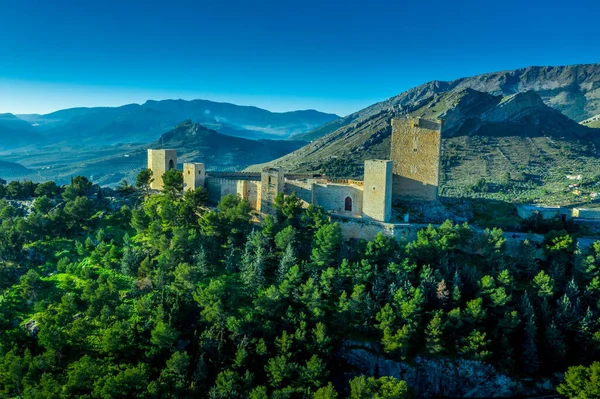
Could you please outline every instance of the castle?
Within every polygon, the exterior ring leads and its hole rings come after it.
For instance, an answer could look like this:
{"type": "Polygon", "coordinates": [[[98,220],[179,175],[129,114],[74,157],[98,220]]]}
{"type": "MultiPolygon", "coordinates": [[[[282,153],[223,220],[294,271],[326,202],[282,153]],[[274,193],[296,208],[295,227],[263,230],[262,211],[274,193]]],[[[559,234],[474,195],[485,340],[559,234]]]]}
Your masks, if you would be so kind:
{"type": "MultiPolygon", "coordinates": [[[[392,119],[390,160],[365,160],[364,165],[364,177],[363,181],[346,179],[331,179],[319,174],[286,173],[282,168],[265,168],[261,173],[245,172],[220,172],[206,171],[203,163],[183,163],[184,190],[193,190],[203,186],[208,192],[210,201],[215,203],[228,194],[238,195],[249,202],[252,208],[264,214],[274,214],[273,202],[278,194],[290,195],[294,192],[306,205],[315,204],[336,215],[368,221],[390,222],[392,215],[392,203],[398,201],[437,201],[438,192],[441,146],[442,122],[419,118],[407,119],[392,119]]],[[[177,166],[176,150],[169,149],[150,149],[148,153],[148,168],[153,171],[154,178],[151,189],[163,189],[162,174],[177,166]]]]}

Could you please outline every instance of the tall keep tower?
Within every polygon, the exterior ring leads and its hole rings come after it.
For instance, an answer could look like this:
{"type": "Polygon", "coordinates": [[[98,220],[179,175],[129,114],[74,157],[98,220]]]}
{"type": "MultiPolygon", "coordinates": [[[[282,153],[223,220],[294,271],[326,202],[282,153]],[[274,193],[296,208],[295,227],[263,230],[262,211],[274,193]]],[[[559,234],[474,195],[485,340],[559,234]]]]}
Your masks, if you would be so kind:
{"type": "Polygon", "coordinates": [[[260,211],[261,213],[275,215],[275,209],[273,205],[276,197],[278,193],[284,193],[285,182],[284,171],[282,168],[264,168],[261,174],[261,200],[260,211]]]}
{"type": "Polygon", "coordinates": [[[428,120],[420,118],[410,119],[392,119],[391,158],[393,162],[393,186],[392,193],[393,201],[406,200],[434,201],[438,199],[438,193],[441,147],[442,120],[428,120]]]}
{"type": "Polygon", "coordinates": [[[364,164],[364,173],[363,196],[362,212],[363,218],[386,222],[390,220],[391,216],[392,200],[392,168],[393,162],[390,160],[366,160],[364,164]]]}
{"type": "Polygon", "coordinates": [[[167,171],[176,168],[177,162],[177,157],[176,150],[172,149],[148,149],[148,169],[152,170],[154,179],[150,186],[151,189],[161,190],[163,187],[162,175],[167,171]]]}
{"type": "Polygon", "coordinates": [[[194,190],[201,187],[204,187],[205,175],[205,165],[202,163],[184,163],[183,167],[184,187],[184,191],[194,190]]]}

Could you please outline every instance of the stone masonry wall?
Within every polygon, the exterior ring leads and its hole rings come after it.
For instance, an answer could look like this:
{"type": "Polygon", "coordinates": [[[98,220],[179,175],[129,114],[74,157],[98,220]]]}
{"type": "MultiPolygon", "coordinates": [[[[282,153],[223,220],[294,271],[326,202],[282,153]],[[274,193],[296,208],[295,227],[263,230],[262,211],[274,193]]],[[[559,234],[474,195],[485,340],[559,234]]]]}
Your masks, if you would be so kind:
{"type": "Polygon", "coordinates": [[[313,189],[313,197],[315,205],[322,206],[325,210],[348,214],[349,215],[359,216],[362,214],[363,200],[363,189],[357,186],[330,184],[314,184],[313,189]],[[352,201],[352,211],[350,212],[345,211],[345,202],[347,197],[350,197],[352,201]]]}
{"type": "Polygon", "coordinates": [[[431,121],[419,118],[413,119],[392,119],[391,157],[393,163],[393,200],[418,200],[433,201],[437,200],[438,194],[442,125],[441,121],[431,121]]]}
{"type": "Polygon", "coordinates": [[[205,175],[205,168],[203,163],[184,163],[183,168],[184,186],[184,190],[194,190],[201,187],[204,187],[205,175]]]}
{"type": "Polygon", "coordinates": [[[572,214],[574,218],[595,219],[597,220],[600,219],[600,209],[589,209],[579,208],[575,208],[572,210],[572,214]]]}
{"type": "Polygon", "coordinates": [[[313,203],[312,183],[300,181],[292,180],[286,180],[285,185],[284,194],[287,196],[294,194],[302,200],[305,206],[313,203]]]}
{"type": "Polygon", "coordinates": [[[364,174],[363,193],[362,217],[382,221],[387,221],[391,218],[392,180],[392,166],[393,162],[389,160],[365,160],[364,174]]]}
{"type": "Polygon", "coordinates": [[[267,168],[261,174],[261,202],[260,211],[265,214],[275,214],[275,210],[273,206],[275,198],[279,192],[283,193],[285,185],[284,171],[280,168],[267,168]]]}
{"type": "Polygon", "coordinates": [[[152,170],[154,179],[150,186],[151,189],[160,190],[163,188],[163,183],[162,176],[167,170],[176,168],[177,160],[176,150],[168,149],[148,149],[148,169],[152,170]]]}
{"type": "Polygon", "coordinates": [[[249,203],[251,208],[255,210],[260,210],[261,200],[260,202],[261,194],[261,183],[256,181],[244,180],[238,180],[236,184],[237,184],[237,194],[243,199],[247,200],[249,203]]]}

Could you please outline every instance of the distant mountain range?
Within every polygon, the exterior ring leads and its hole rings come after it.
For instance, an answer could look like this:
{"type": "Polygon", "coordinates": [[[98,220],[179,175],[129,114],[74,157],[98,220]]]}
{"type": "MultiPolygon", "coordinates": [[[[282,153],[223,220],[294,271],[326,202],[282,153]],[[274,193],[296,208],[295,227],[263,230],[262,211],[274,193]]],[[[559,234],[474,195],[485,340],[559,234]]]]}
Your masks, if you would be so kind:
{"type": "Polygon", "coordinates": [[[118,143],[146,143],[152,141],[181,121],[189,119],[227,135],[256,139],[274,138],[286,139],[293,135],[303,133],[338,118],[338,116],[311,110],[277,113],[254,107],[215,102],[204,100],[165,100],[161,101],[148,101],[141,105],[133,104],[116,107],[75,108],[62,110],[43,115],[34,114],[24,115],[0,114],[0,150],[29,146],[39,146],[59,143],[63,145],[112,145],[118,143]]]}
{"type": "MultiPolygon", "coordinates": [[[[515,196],[545,196],[544,192],[558,193],[564,188],[565,174],[578,172],[589,177],[600,172],[599,156],[595,148],[600,139],[600,130],[594,129],[596,122],[578,123],[600,114],[600,64],[557,67],[532,67],[511,71],[490,73],[448,82],[432,81],[303,134],[297,135],[297,139],[313,140],[310,144],[267,164],[271,166],[280,166],[293,171],[325,171],[332,160],[343,160],[350,163],[357,175],[347,177],[360,177],[363,159],[389,157],[390,122],[392,118],[414,116],[445,119],[442,191],[449,195],[460,195],[468,191],[473,184],[482,178],[490,182],[501,182],[509,172],[515,196]]],[[[265,165],[257,165],[249,169],[258,169],[265,165]]]]}

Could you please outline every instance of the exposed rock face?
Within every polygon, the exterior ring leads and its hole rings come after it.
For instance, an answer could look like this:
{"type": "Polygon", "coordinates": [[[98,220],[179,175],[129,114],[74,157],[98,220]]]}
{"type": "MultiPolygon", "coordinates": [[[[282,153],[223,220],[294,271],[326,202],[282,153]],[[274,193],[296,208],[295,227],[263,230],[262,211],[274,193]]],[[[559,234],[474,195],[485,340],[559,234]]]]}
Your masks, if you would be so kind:
{"type": "Polygon", "coordinates": [[[403,380],[423,398],[443,397],[454,398],[476,398],[509,397],[520,395],[533,395],[546,393],[553,390],[553,384],[548,380],[525,383],[499,372],[491,365],[477,361],[461,359],[429,359],[417,356],[411,363],[392,360],[379,355],[376,346],[362,342],[347,342],[343,345],[340,355],[349,364],[357,369],[361,373],[374,376],[392,376],[403,380]]]}

